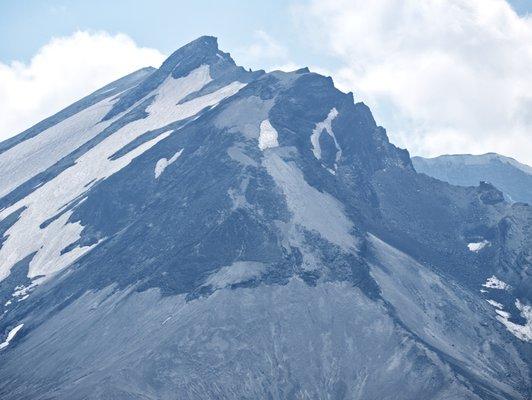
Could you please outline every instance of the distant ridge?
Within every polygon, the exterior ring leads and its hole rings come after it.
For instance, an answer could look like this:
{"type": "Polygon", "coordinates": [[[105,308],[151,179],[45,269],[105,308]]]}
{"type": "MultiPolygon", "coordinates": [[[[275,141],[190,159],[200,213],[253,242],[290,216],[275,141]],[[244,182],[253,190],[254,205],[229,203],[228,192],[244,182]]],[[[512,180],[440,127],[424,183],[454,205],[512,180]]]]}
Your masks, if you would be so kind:
{"type": "Polygon", "coordinates": [[[494,153],[488,153],[481,155],[462,154],[450,155],[444,155],[432,158],[412,157],[413,164],[417,171],[450,183],[463,186],[476,186],[481,181],[488,181],[504,192],[509,201],[518,201],[532,204],[532,167],[519,162],[513,158],[494,153]]]}

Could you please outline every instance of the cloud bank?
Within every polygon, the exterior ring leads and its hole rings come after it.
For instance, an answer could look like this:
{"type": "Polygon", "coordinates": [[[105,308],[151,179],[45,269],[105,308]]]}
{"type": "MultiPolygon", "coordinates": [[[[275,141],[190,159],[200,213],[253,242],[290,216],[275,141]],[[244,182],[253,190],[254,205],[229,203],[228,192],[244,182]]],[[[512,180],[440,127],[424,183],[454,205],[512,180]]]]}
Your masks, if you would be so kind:
{"type": "Polygon", "coordinates": [[[235,61],[240,65],[254,69],[263,69],[270,70],[279,69],[280,66],[290,68],[295,65],[289,61],[289,52],[287,48],[264,30],[257,30],[252,33],[252,44],[235,49],[234,54],[235,61]]]}
{"type": "Polygon", "coordinates": [[[335,57],[342,65],[332,74],[337,84],[345,90],[353,90],[357,98],[369,104],[374,111],[378,122],[387,128],[392,141],[416,154],[431,156],[447,153],[480,153],[494,151],[515,157],[532,165],[532,17],[519,17],[505,0],[371,0],[314,0],[294,7],[294,16],[308,43],[312,43],[319,50],[335,57]]]}
{"type": "MultiPolygon", "coordinates": [[[[332,75],[337,85],[344,90],[354,92],[356,98],[370,105],[379,123],[386,127],[392,141],[416,154],[430,156],[446,153],[481,153],[495,151],[532,165],[532,16],[518,16],[504,0],[316,0],[310,0],[293,7],[294,31],[299,33],[305,46],[321,56],[309,62],[313,71],[332,75]],[[335,67],[320,69],[320,58],[334,61],[335,67]]],[[[158,66],[165,57],[158,50],[140,47],[127,35],[80,31],[70,36],[53,39],[39,50],[29,63],[12,62],[8,64],[0,62],[0,141],[18,133],[109,82],[135,70],[149,65],[158,66]]],[[[293,70],[301,66],[293,62],[291,49],[265,31],[258,30],[251,35],[252,45],[234,50],[238,62],[254,68],[293,70]]]]}
{"type": "Polygon", "coordinates": [[[158,50],[140,47],[130,38],[123,34],[112,35],[104,32],[93,32],[79,31],[67,37],[54,38],[40,49],[28,64],[14,61],[8,64],[0,62],[0,107],[2,114],[0,121],[0,141],[19,133],[102,86],[140,68],[152,65],[158,67],[165,57],[158,50]]]}

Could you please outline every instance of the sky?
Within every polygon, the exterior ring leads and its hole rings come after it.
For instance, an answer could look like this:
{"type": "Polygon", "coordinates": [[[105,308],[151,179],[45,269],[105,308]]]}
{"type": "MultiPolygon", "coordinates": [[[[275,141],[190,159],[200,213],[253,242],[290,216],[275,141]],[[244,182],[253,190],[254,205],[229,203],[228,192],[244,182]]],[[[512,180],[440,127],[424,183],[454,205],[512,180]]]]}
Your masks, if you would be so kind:
{"type": "Polygon", "coordinates": [[[442,154],[499,152],[532,166],[532,0],[371,0],[301,0],[239,1],[113,0],[70,1],[62,0],[0,0],[0,141],[13,136],[109,82],[146,65],[158,66],[174,50],[201,35],[213,35],[219,38],[220,49],[230,53],[238,64],[255,69],[274,69],[293,70],[306,65],[316,72],[331,76],[340,90],[353,92],[356,100],[370,105],[378,124],[386,128],[392,142],[409,150],[413,155],[434,156],[442,154]]]}

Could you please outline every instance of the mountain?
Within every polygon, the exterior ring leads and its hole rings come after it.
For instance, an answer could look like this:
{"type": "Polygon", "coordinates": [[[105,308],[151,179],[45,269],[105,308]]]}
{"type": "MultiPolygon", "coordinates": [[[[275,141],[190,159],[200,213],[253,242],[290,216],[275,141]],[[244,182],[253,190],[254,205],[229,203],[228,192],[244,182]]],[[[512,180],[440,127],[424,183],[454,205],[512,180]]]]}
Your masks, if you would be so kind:
{"type": "Polygon", "coordinates": [[[521,163],[512,158],[493,153],[489,153],[481,155],[445,155],[433,158],[412,157],[412,163],[417,171],[455,185],[466,186],[477,186],[481,180],[490,182],[504,193],[509,201],[516,202],[525,202],[532,205],[532,167],[521,163]]]}
{"type": "Polygon", "coordinates": [[[531,391],[532,210],[527,204],[505,202],[502,192],[486,182],[474,187],[454,186],[415,171],[408,153],[390,143],[383,128],[377,126],[368,107],[335,88],[332,79],[303,69],[291,72],[248,71],[236,65],[228,53],[221,52],[214,37],[202,37],[177,50],[156,70],[144,69],[113,83],[1,145],[0,258],[0,393],[1,399],[293,399],[343,398],[372,399],[526,399],[531,391]]]}

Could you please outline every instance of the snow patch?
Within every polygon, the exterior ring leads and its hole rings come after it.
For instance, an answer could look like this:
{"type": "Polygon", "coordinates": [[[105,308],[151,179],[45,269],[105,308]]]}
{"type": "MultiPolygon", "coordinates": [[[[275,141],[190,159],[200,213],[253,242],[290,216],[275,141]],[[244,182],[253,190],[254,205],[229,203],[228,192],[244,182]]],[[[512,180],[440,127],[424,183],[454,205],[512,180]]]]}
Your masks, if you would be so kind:
{"type": "Polygon", "coordinates": [[[154,174],[155,172],[155,177],[156,179],[163,173],[165,169],[179,158],[182,153],[183,149],[181,149],[173,155],[170,159],[162,158],[158,160],[156,164],[154,174]]]}
{"type": "Polygon", "coordinates": [[[499,309],[495,309],[496,313],[501,317],[505,319],[509,319],[510,317],[510,313],[507,312],[499,309]]]}
{"type": "Polygon", "coordinates": [[[532,342],[532,306],[524,305],[517,299],[515,303],[516,308],[520,311],[521,316],[526,320],[525,325],[520,325],[509,321],[510,315],[509,313],[500,310],[496,310],[497,314],[498,314],[497,318],[507,329],[510,332],[519,339],[523,341],[532,342]]]}
{"type": "Polygon", "coordinates": [[[258,143],[259,149],[264,150],[270,148],[279,147],[278,138],[278,133],[268,120],[261,121],[258,143]]]}
{"type": "Polygon", "coordinates": [[[341,156],[342,151],[339,145],[332,129],[332,121],[338,116],[338,112],[336,108],[332,108],[329,113],[325,120],[316,124],[314,129],[310,137],[312,148],[313,153],[317,160],[321,160],[321,154],[320,139],[321,135],[324,130],[329,134],[334,141],[337,150],[336,157],[336,162],[338,162],[341,156]]]}
{"type": "Polygon", "coordinates": [[[244,261],[236,261],[232,265],[223,267],[215,273],[209,276],[206,282],[206,285],[210,285],[214,288],[219,289],[242,282],[244,282],[259,276],[265,271],[266,265],[260,262],[244,261]]]}
{"type": "Polygon", "coordinates": [[[489,242],[485,240],[484,240],[480,242],[474,242],[470,243],[467,245],[469,250],[472,252],[477,252],[484,248],[485,246],[489,244],[489,242]]]}
{"type": "Polygon", "coordinates": [[[93,138],[115,120],[101,121],[104,116],[109,112],[116,100],[111,98],[99,102],[71,116],[43,131],[37,135],[21,142],[0,155],[0,197],[4,196],[29,179],[42,172],[79,147],[93,138]]]}
{"type": "Polygon", "coordinates": [[[509,289],[510,286],[506,283],[500,280],[494,275],[487,279],[487,280],[482,286],[487,288],[494,289],[505,290],[509,289]]]}
{"type": "Polygon", "coordinates": [[[24,325],[25,324],[21,324],[10,330],[5,341],[1,343],[0,344],[0,350],[3,349],[8,346],[13,339],[20,330],[24,325]]]}
{"type": "Polygon", "coordinates": [[[37,278],[27,286],[23,285],[19,285],[14,288],[14,292],[12,293],[12,297],[15,298],[19,298],[18,302],[19,301],[21,301],[27,298],[31,292],[42,280],[43,279],[37,278]]]}
{"type": "Polygon", "coordinates": [[[73,211],[66,212],[41,230],[40,224],[58,215],[59,210],[65,205],[80,197],[97,182],[107,178],[124,168],[134,159],[168,136],[171,131],[166,131],[151,140],[144,143],[118,159],[111,159],[112,155],[143,134],[166,126],[171,123],[193,117],[206,108],[215,106],[221,101],[239,91],[246,84],[239,82],[234,82],[213,92],[181,104],[177,103],[190,94],[198,91],[211,81],[208,65],[202,65],[186,76],[175,79],[170,76],[153,92],[144,98],[154,97],[153,103],[146,109],[148,115],[142,119],[131,122],[103,140],[77,159],[73,165],[10,207],[0,211],[0,221],[16,210],[25,207],[17,222],[4,233],[5,240],[0,250],[0,281],[6,278],[14,264],[32,253],[36,253],[29,265],[28,277],[32,278],[41,275],[48,276],[63,269],[98,244],[82,247],[77,247],[63,254],[60,252],[79,239],[83,228],[78,222],[68,222],[73,211]]]}
{"type": "Polygon", "coordinates": [[[489,299],[487,300],[486,300],[489,304],[497,308],[502,309],[503,307],[503,305],[502,304],[490,299],[489,299]]]}

